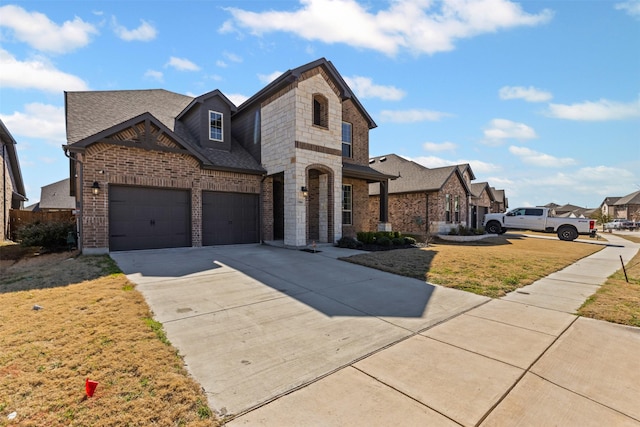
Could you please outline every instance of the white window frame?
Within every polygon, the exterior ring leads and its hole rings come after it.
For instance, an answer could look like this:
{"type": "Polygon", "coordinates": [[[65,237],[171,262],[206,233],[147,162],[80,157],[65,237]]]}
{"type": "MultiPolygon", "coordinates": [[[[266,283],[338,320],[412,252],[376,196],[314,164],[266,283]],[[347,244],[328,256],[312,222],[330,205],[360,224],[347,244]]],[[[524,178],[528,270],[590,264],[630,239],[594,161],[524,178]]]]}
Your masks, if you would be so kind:
{"type": "Polygon", "coordinates": [[[451,195],[449,194],[445,194],[445,222],[447,223],[451,223],[451,195]]]}
{"type": "Polygon", "coordinates": [[[221,142],[225,141],[224,140],[224,114],[220,112],[212,110],[209,110],[209,140],[221,142]],[[214,114],[219,115],[220,127],[219,126],[220,133],[220,137],[219,139],[214,137],[212,133],[212,127],[213,117],[212,117],[214,114]]]}
{"type": "Polygon", "coordinates": [[[343,184],[342,199],[342,217],[343,225],[353,225],[353,186],[349,184],[343,184]],[[345,203],[345,189],[349,188],[348,189],[349,198],[348,201],[348,207],[345,203]],[[344,221],[344,217],[347,212],[349,213],[349,217],[350,221],[348,223],[344,221]]]}
{"type": "Polygon", "coordinates": [[[342,121],[342,157],[353,158],[353,127],[352,123],[342,121]],[[345,140],[345,125],[348,125],[349,130],[348,141],[345,140]],[[348,155],[345,155],[345,146],[348,146],[348,155]]]}
{"type": "Polygon", "coordinates": [[[460,221],[460,197],[459,195],[455,195],[454,198],[454,219],[455,223],[459,223],[460,221]]]}

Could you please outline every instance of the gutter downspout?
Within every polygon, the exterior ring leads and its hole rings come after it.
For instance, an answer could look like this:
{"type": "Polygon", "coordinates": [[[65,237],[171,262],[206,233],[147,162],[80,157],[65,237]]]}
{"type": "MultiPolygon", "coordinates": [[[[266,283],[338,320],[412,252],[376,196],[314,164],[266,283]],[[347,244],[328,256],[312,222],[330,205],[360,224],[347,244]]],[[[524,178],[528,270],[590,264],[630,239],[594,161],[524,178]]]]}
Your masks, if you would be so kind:
{"type": "Polygon", "coordinates": [[[80,165],[79,170],[79,175],[77,180],[75,176],[73,178],[74,182],[76,197],[77,223],[77,229],[78,237],[77,241],[78,249],[82,254],[83,248],[83,196],[82,185],[78,189],[78,180],[82,183],[83,181],[83,162],[75,157],[70,157],[68,150],[68,146],[63,146],[64,153],[66,157],[80,165]]]}

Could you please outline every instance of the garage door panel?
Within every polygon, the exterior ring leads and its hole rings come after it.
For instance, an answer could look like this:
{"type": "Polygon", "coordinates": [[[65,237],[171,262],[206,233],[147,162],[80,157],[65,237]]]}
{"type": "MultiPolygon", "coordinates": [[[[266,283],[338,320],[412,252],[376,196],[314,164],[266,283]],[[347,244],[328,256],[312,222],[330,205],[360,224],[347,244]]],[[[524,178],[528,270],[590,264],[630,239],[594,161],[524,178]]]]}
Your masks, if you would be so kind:
{"type": "Polygon", "coordinates": [[[259,198],[257,194],[230,193],[220,192],[203,192],[203,245],[216,245],[250,243],[259,242],[259,198]]]}
{"type": "Polygon", "coordinates": [[[191,246],[190,207],[190,191],[141,187],[109,186],[109,244],[112,251],[123,250],[148,249],[191,246]]]}

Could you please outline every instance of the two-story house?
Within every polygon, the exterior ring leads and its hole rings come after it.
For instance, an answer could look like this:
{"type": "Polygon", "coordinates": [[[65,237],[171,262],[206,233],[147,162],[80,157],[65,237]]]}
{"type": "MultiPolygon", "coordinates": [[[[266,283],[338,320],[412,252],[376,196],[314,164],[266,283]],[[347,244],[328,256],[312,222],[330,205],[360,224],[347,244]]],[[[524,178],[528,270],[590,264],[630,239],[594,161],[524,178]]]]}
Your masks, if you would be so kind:
{"type": "Polygon", "coordinates": [[[377,126],[330,61],[323,58],[288,71],[237,107],[218,89],[195,98],[163,90],[144,90],[65,92],[65,103],[68,144],[63,147],[71,163],[72,195],[76,195],[80,243],[83,253],[103,253],[107,251],[280,241],[289,247],[302,247],[311,242],[335,242],[344,235],[351,236],[369,226],[368,183],[382,183],[383,195],[378,217],[381,228],[387,228],[385,191],[389,176],[369,168],[369,130],[377,126]]]}

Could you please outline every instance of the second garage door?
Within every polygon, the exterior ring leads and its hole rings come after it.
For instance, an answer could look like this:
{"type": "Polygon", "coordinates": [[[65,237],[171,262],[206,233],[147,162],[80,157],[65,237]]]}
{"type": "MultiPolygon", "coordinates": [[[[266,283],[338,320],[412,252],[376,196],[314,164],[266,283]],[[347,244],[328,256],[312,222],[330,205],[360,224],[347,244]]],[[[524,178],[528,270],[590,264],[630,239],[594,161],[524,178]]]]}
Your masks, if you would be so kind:
{"type": "Polygon", "coordinates": [[[202,192],[203,209],[202,224],[203,245],[207,246],[212,245],[255,243],[259,242],[259,198],[257,194],[217,192],[202,192]]]}
{"type": "Polygon", "coordinates": [[[190,197],[189,191],[180,190],[119,186],[109,185],[109,246],[111,251],[179,247],[191,246],[190,197]]]}

